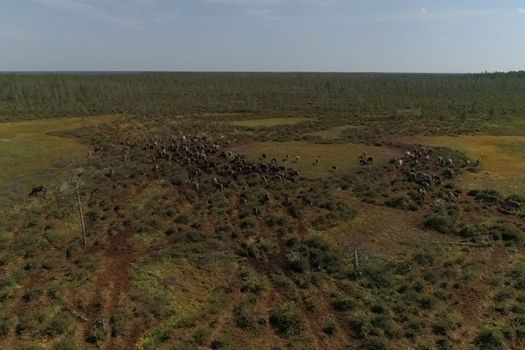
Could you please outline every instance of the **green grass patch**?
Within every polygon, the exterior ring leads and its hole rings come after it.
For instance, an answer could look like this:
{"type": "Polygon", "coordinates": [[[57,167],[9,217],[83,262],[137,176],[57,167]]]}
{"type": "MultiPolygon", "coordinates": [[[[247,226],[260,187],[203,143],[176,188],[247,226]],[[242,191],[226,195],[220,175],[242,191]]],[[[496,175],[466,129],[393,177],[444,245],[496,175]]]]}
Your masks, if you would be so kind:
{"type": "Polygon", "coordinates": [[[395,153],[393,150],[385,147],[369,146],[349,143],[345,144],[318,144],[301,141],[293,142],[267,142],[253,143],[237,147],[236,151],[244,153],[252,160],[256,160],[264,153],[267,157],[267,161],[276,158],[279,164],[297,169],[306,177],[311,178],[316,178],[328,176],[335,174],[342,174],[360,166],[358,160],[358,156],[364,151],[373,156],[377,163],[386,163],[395,153]],[[315,158],[319,158],[320,162],[317,166],[315,162],[315,158]],[[296,160],[297,155],[301,160],[296,160]],[[338,169],[332,169],[333,165],[338,169]]]}

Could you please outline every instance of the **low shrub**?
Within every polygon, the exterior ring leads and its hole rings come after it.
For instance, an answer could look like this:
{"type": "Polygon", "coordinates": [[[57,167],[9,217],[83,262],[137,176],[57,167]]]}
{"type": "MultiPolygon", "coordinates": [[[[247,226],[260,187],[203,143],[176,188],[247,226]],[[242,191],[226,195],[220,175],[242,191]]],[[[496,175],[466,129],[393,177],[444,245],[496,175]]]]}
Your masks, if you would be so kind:
{"type": "Polygon", "coordinates": [[[406,197],[402,196],[398,196],[389,199],[385,201],[385,204],[393,208],[405,208],[407,203],[407,201],[406,197]]]}
{"type": "Polygon", "coordinates": [[[53,317],[49,323],[45,328],[42,334],[49,337],[52,337],[66,333],[70,324],[71,324],[71,320],[66,315],[62,314],[58,314],[53,317]]]}
{"type": "Polygon", "coordinates": [[[347,311],[352,310],[355,306],[356,305],[354,300],[350,297],[346,296],[338,296],[332,303],[332,305],[335,310],[342,311],[347,311]]]}
{"type": "Polygon", "coordinates": [[[53,346],[52,350],[75,350],[76,348],[76,346],[74,340],[68,337],[63,339],[53,346]]]}
{"type": "Polygon", "coordinates": [[[328,335],[333,335],[335,332],[337,328],[337,323],[335,319],[331,317],[326,321],[326,322],[322,329],[323,332],[328,335]]]}
{"type": "Polygon", "coordinates": [[[472,196],[479,201],[481,201],[488,204],[497,204],[500,198],[500,194],[496,191],[492,190],[475,190],[468,191],[468,195],[472,196]]]}
{"type": "Polygon", "coordinates": [[[442,233],[450,233],[454,231],[455,219],[451,216],[447,214],[443,213],[434,213],[427,218],[424,224],[425,227],[442,233]]]}
{"type": "Polygon", "coordinates": [[[510,242],[519,242],[523,241],[525,237],[523,233],[515,224],[508,222],[499,222],[489,228],[489,235],[495,240],[499,240],[499,239],[510,242]]]}
{"type": "Polygon", "coordinates": [[[459,233],[462,238],[476,238],[481,236],[485,234],[485,233],[484,229],[478,226],[470,224],[466,224],[460,229],[459,233]]]}
{"type": "Polygon", "coordinates": [[[448,332],[452,331],[456,329],[456,324],[449,316],[445,315],[440,315],[437,319],[433,325],[432,330],[434,334],[439,335],[445,336],[449,333],[448,332]]]}
{"type": "Polygon", "coordinates": [[[304,326],[304,321],[301,312],[297,306],[293,302],[289,302],[283,304],[277,308],[273,311],[270,317],[270,322],[272,325],[278,332],[282,336],[287,337],[299,335],[302,331],[304,326]]]}
{"type": "Polygon", "coordinates": [[[504,340],[504,335],[502,331],[498,327],[490,325],[483,326],[483,328],[475,339],[474,343],[479,349],[484,350],[491,350],[502,349],[504,340]]]}

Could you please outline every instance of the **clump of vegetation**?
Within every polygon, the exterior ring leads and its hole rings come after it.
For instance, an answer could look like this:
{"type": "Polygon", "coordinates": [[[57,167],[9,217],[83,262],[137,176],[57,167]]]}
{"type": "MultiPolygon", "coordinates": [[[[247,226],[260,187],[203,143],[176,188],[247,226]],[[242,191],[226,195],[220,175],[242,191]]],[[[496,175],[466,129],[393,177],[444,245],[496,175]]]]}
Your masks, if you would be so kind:
{"type": "Polygon", "coordinates": [[[348,296],[346,296],[340,295],[342,296],[337,296],[332,303],[332,307],[333,306],[335,310],[342,311],[348,311],[353,309],[356,305],[356,303],[354,299],[348,296]]]}
{"type": "Polygon", "coordinates": [[[499,193],[497,191],[493,190],[479,190],[475,189],[468,192],[468,195],[472,196],[478,200],[488,204],[497,204],[501,197],[499,193]]]}
{"type": "Polygon", "coordinates": [[[387,200],[385,202],[386,205],[395,208],[406,208],[409,202],[409,199],[405,196],[397,196],[390,198],[387,200]]]}
{"type": "Polygon", "coordinates": [[[514,224],[510,222],[499,222],[489,228],[489,234],[492,239],[497,240],[501,240],[515,243],[523,241],[525,237],[523,231],[514,224]]]}
{"type": "Polygon", "coordinates": [[[475,339],[475,345],[481,350],[495,350],[503,348],[504,339],[504,335],[502,331],[498,327],[491,325],[485,325],[478,335],[475,339]]]}
{"type": "Polygon", "coordinates": [[[294,272],[303,273],[307,271],[324,271],[329,273],[333,273],[339,271],[341,267],[339,257],[326,240],[320,236],[315,235],[310,238],[305,240],[299,240],[293,239],[288,241],[291,251],[288,257],[289,266],[294,272]]]}
{"type": "Polygon", "coordinates": [[[336,332],[337,328],[337,321],[332,317],[330,317],[325,323],[322,329],[324,333],[328,335],[332,335],[336,332]]]}
{"type": "Polygon", "coordinates": [[[453,233],[455,230],[456,220],[453,216],[446,212],[442,211],[435,213],[431,215],[425,220],[424,225],[427,228],[437,231],[441,233],[453,233]]]}
{"type": "Polygon", "coordinates": [[[275,329],[279,332],[279,334],[285,337],[289,337],[298,335],[302,332],[304,325],[304,321],[303,316],[300,310],[295,303],[291,302],[287,302],[274,309],[270,317],[270,322],[275,329]]]}
{"type": "Polygon", "coordinates": [[[483,237],[484,236],[486,236],[487,232],[485,228],[477,225],[469,224],[464,224],[459,231],[459,235],[463,238],[469,239],[476,240],[483,237]]]}

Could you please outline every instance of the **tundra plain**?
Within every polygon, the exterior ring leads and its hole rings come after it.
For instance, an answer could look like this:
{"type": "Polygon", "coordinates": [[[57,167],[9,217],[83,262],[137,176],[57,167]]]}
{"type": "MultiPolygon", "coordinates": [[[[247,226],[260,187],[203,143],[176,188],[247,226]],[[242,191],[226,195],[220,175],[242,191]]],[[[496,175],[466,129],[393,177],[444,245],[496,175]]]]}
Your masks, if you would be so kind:
{"type": "Polygon", "coordinates": [[[162,73],[127,75],[0,75],[0,348],[19,349],[517,349],[525,347],[524,168],[525,75],[521,73],[465,75],[320,74],[247,74],[162,73]],[[86,245],[83,241],[78,205],[79,197],[86,229],[86,245]],[[36,186],[45,186],[45,195],[27,196],[36,186]]]}

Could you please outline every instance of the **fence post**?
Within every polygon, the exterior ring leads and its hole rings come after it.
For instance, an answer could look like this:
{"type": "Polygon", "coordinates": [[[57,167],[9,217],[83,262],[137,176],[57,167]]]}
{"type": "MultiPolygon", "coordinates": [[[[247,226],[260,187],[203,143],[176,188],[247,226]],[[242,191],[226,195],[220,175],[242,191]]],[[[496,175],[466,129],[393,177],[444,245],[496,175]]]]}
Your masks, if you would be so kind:
{"type": "Polygon", "coordinates": [[[77,173],[75,173],[75,182],[77,198],[78,202],[79,212],[80,217],[83,240],[84,247],[88,246],[87,245],[87,240],[86,236],[85,225],[83,215],[79,190],[78,182],[77,173]]]}

